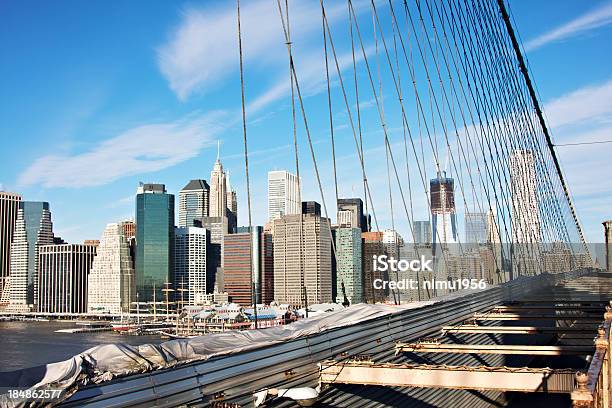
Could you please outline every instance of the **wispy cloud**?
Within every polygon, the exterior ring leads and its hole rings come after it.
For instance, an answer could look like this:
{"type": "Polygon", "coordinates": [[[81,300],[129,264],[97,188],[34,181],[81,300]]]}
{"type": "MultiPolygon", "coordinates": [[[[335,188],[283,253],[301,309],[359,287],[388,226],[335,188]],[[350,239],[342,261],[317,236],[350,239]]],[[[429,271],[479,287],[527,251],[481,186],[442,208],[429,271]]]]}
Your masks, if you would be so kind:
{"type": "Polygon", "coordinates": [[[115,201],[110,203],[107,207],[110,208],[120,208],[125,207],[129,205],[133,205],[135,196],[136,195],[132,194],[119,199],[115,201]]]}
{"type": "MultiPolygon", "coordinates": [[[[323,55],[319,52],[313,52],[308,55],[302,55],[301,58],[296,58],[296,76],[299,83],[302,96],[306,97],[318,94],[326,89],[325,66],[325,61],[323,55]]],[[[250,112],[256,112],[264,108],[270,104],[290,94],[290,82],[288,74],[276,82],[273,86],[250,102],[247,108],[250,112]]],[[[338,56],[338,66],[341,73],[352,66],[352,55],[349,51],[338,56]]],[[[330,68],[330,76],[333,80],[337,75],[337,69],[332,61],[330,68]]],[[[367,57],[374,53],[374,46],[364,46],[367,57]]],[[[356,56],[356,62],[360,63],[363,59],[362,54],[358,53],[356,56]]]]}
{"type": "MultiPolygon", "coordinates": [[[[272,153],[281,152],[288,152],[291,147],[292,146],[288,144],[284,144],[286,145],[271,147],[271,148],[249,151],[249,158],[253,157],[262,156],[266,156],[272,153]]],[[[244,153],[236,153],[238,154],[227,155],[222,157],[223,160],[244,159],[244,153]]]]}
{"type": "MultiPolygon", "coordinates": [[[[230,6],[197,8],[192,7],[185,10],[179,25],[171,34],[169,40],[158,48],[158,62],[161,70],[179,99],[184,100],[196,91],[206,91],[237,71],[238,65],[237,28],[237,18],[234,3],[230,6]]],[[[267,65],[287,56],[276,1],[258,0],[244,3],[241,11],[245,63],[251,65],[267,65]]],[[[307,2],[291,2],[292,33],[296,42],[301,42],[312,31],[320,28],[320,9],[307,2]]]]}
{"type": "Polygon", "coordinates": [[[213,138],[223,127],[218,123],[225,114],[219,111],[203,115],[191,116],[173,122],[144,125],[130,129],[117,136],[102,142],[87,151],[80,153],[43,156],[35,161],[20,177],[19,182],[22,186],[38,184],[47,187],[62,187],[75,188],[102,185],[126,176],[161,170],[196,156],[200,150],[214,142],[213,138]]]}
{"type": "MultiPolygon", "coordinates": [[[[180,100],[185,100],[195,93],[208,91],[220,85],[231,76],[236,75],[238,68],[237,17],[234,3],[222,3],[223,6],[190,7],[184,10],[180,23],[171,33],[167,41],[157,48],[158,64],[170,87],[180,100]]],[[[243,51],[247,71],[261,71],[273,78],[283,74],[284,81],[275,83],[249,106],[254,111],[286,94],[288,79],[287,52],[276,1],[254,0],[243,4],[241,11],[241,27],[243,34],[243,51]]],[[[310,2],[290,2],[291,34],[294,52],[299,56],[296,61],[305,61],[307,65],[299,70],[307,72],[300,75],[305,77],[312,71],[310,61],[316,59],[318,64],[322,63],[321,58],[311,58],[316,53],[321,51],[321,12],[318,6],[310,2]]],[[[329,4],[325,10],[329,23],[347,19],[347,9],[345,4],[329,4]]],[[[366,2],[356,1],[355,8],[357,13],[368,9],[366,2]]],[[[316,65],[317,72],[322,75],[322,68],[316,65]]]]}
{"type": "Polygon", "coordinates": [[[587,120],[591,124],[597,121],[605,121],[607,116],[612,115],[612,104],[609,103],[612,99],[612,79],[604,83],[581,88],[553,100],[545,104],[545,110],[547,117],[552,127],[559,127],[586,122],[587,120]]]}
{"type": "Polygon", "coordinates": [[[612,3],[608,2],[597,8],[586,13],[550,31],[530,40],[525,43],[525,47],[526,51],[532,51],[548,44],[572,37],[583,33],[592,30],[608,25],[612,23],[612,3]]]}
{"type": "MultiPolygon", "coordinates": [[[[612,163],[609,159],[609,149],[606,145],[586,144],[556,148],[562,167],[588,238],[592,242],[600,242],[601,238],[600,222],[608,213],[607,204],[612,198],[612,179],[601,175],[612,173],[612,163]]],[[[612,107],[609,102],[612,98],[612,79],[604,83],[586,86],[561,96],[545,103],[545,110],[549,124],[557,141],[571,143],[585,143],[608,140],[612,132],[612,107]]]]}

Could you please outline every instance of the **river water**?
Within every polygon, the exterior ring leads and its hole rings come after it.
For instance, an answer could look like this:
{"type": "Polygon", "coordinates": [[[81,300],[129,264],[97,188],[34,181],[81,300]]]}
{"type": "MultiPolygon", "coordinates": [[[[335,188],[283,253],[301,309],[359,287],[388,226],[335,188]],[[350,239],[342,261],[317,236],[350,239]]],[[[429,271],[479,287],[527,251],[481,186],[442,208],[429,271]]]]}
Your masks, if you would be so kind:
{"type": "Polygon", "coordinates": [[[165,341],[158,336],[137,336],[123,335],[110,331],[86,333],[55,333],[55,330],[61,329],[81,327],[72,322],[48,321],[50,322],[0,322],[0,373],[65,360],[96,345],[112,343],[123,343],[133,345],[139,345],[149,343],[160,343],[165,341]]]}

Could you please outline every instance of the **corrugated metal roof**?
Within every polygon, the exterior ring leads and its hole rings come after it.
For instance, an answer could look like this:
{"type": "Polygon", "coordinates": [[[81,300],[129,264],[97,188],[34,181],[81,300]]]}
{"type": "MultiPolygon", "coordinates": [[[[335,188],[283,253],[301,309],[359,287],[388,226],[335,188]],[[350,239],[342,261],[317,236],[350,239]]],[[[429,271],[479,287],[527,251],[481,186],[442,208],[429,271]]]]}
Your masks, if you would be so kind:
{"type": "MultiPolygon", "coordinates": [[[[527,294],[578,274],[560,274],[518,279],[512,282],[480,292],[454,296],[443,301],[379,318],[254,350],[184,365],[169,369],[117,379],[110,382],[84,388],[61,405],[66,406],[152,406],[167,407],[183,404],[203,405],[222,393],[225,401],[251,406],[254,392],[268,388],[287,388],[299,386],[315,387],[318,383],[318,362],[327,359],[339,360],[361,354],[371,354],[377,362],[399,361],[409,358],[418,361],[445,362],[449,364],[525,364],[517,359],[525,356],[506,357],[497,355],[475,356],[442,355],[394,356],[394,344],[398,341],[413,341],[437,332],[442,326],[459,322],[468,318],[475,312],[482,312],[501,302],[519,299],[527,294]]],[[[482,393],[473,391],[389,388],[357,386],[334,386],[323,390],[318,407],[348,407],[395,406],[399,407],[464,406],[475,408],[503,402],[503,396],[493,392],[482,393]]],[[[462,340],[501,341],[497,336],[469,335],[476,336],[462,340]]],[[[276,401],[269,406],[293,405],[291,401],[276,401]]]]}

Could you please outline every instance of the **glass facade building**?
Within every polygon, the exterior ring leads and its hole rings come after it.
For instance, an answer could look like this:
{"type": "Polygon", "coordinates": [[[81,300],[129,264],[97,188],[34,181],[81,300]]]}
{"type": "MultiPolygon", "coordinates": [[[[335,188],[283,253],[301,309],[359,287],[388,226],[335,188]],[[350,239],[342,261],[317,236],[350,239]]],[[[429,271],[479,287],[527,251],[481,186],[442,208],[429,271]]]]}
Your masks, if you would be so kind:
{"type": "Polygon", "coordinates": [[[36,310],[36,301],[38,297],[38,255],[40,246],[53,244],[54,240],[52,229],[51,215],[48,202],[39,202],[21,201],[19,206],[11,248],[11,261],[8,281],[3,290],[1,298],[3,303],[9,303],[12,310],[36,310]]]}
{"type": "Polygon", "coordinates": [[[485,244],[487,241],[487,213],[475,212],[466,212],[465,217],[465,243],[469,246],[477,246],[485,244]]]}
{"type": "Polygon", "coordinates": [[[155,289],[155,300],[159,302],[164,300],[162,290],[167,282],[173,282],[173,263],[174,241],[174,195],[166,193],[164,184],[143,184],[138,189],[136,200],[136,290],[140,302],[146,302],[153,301],[153,294],[155,289]]]}
{"type": "Polygon", "coordinates": [[[179,220],[179,227],[193,227],[195,219],[200,219],[209,215],[209,209],[210,187],[205,180],[195,179],[189,182],[179,193],[179,212],[178,216],[179,220]]]}

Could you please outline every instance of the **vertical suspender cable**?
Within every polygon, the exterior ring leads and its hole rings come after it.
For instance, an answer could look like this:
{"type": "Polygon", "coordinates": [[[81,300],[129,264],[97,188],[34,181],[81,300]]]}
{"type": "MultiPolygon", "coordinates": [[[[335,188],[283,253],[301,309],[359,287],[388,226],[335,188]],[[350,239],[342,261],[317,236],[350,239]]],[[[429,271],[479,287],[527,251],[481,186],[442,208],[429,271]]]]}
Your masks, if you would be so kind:
{"type": "MultiPolygon", "coordinates": [[[[249,240],[249,244],[251,259],[251,264],[253,261],[253,238],[251,205],[250,184],[248,160],[248,150],[247,135],[246,118],[245,95],[242,42],[240,4],[240,0],[237,0],[237,17],[238,39],[239,50],[240,72],[241,96],[242,117],[244,150],[245,170],[247,195],[248,217],[249,233],[251,237],[249,240]]],[[[253,303],[255,322],[255,328],[258,329],[257,306],[257,289],[256,285],[257,281],[253,275],[254,265],[251,265],[251,295],[253,303]]]]}

